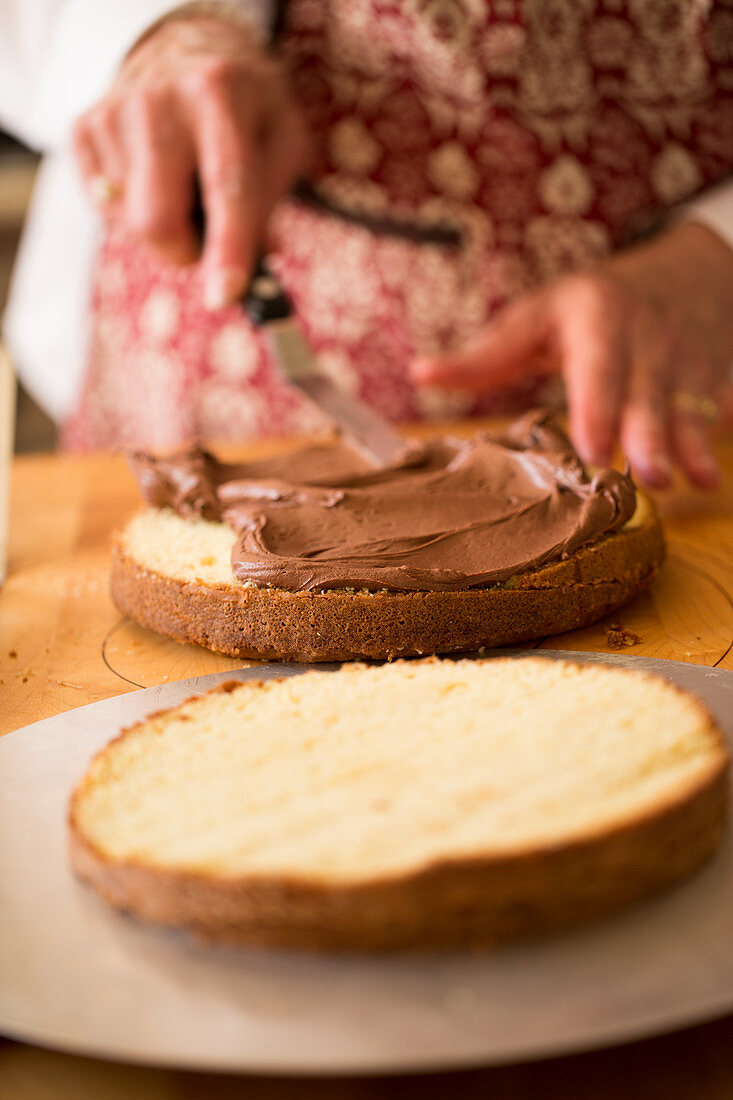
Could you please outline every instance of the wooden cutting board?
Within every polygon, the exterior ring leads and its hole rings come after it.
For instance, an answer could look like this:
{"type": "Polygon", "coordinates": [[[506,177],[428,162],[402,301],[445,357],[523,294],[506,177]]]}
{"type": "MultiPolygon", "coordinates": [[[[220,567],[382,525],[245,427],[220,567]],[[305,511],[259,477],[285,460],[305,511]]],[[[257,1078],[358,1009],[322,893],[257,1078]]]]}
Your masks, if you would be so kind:
{"type": "MultiPolygon", "coordinates": [[[[140,506],[137,489],[122,456],[28,456],[16,460],[12,485],[9,575],[0,593],[0,734],[47,716],[135,688],[241,667],[243,662],[168,641],[120,617],[106,591],[111,534],[140,506]]],[[[733,577],[733,440],[727,439],[718,449],[727,474],[722,489],[712,494],[693,493],[683,488],[659,498],[668,539],[669,559],[651,589],[621,611],[585,629],[531,643],[533,648],[568,649],[592,652],[618,652],[733,668],[733,607],[730,590],[733,577]]],[[[238,450],[243,458],[270,453],[288,444],[269,441],[238,450]]],[[[476,424],[448,425],[449,430],[470,433],[476,424]]],[[[421,433],[437,431],[433,425],[421,433]]]]}

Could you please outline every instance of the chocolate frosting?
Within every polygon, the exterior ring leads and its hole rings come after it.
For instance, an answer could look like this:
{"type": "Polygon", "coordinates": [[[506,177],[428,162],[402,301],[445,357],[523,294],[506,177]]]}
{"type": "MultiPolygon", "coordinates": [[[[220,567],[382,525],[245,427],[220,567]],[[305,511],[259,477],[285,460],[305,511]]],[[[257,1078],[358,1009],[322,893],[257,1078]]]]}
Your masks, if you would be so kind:
{"type": "Polygon", "coordinates": [[[569,556],[580,547],[621,527],[635,512],[636,494],[630,475],[607,468],[590,477],[561,429],[547,412],[537,411],[524,415],[502,434],[479,433],[467,441],[444,437],[407,450],[404,461],[387,468],[375,468],[343,440],[299,449],[270,459],[239,465],[223,464],[198,447],[163,459],[136,452],[130,459],[144,497],[151,505],[171,507],[182,515],[227,521],[237,535],[232,555],[233,574],[242,581],[294,591],[346,588],[401,591],[447,591],[488,586],[569,556]]]}

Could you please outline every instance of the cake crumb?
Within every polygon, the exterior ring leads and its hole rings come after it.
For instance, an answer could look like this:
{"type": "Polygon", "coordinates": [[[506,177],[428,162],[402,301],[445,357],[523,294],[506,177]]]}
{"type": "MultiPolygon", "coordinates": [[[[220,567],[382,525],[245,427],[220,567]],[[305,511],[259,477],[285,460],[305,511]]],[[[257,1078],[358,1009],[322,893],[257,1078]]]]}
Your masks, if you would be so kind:
{"type": "Polygon", "coordinates": [[[619,624],[612,624],[606,629],[607,644],[610,649],[618,649],[635,646],[642,641],[641,637],[633,631],[625,629],[619,624]]]}

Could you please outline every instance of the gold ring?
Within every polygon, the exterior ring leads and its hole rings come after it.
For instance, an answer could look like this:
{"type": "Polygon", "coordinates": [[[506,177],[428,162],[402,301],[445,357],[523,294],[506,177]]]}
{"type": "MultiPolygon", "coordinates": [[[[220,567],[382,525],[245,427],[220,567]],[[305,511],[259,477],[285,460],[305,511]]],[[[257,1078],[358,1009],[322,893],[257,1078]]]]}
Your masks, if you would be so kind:
{"type": "Polygon", "coordinates": [[[675,408],[681,412],[696,413],[712,423],[719,418],[720,412],[717,402],[711,397],[686,391],[675,391],[672,395],[672,401],[675,408]]]}
{"type": "Polygon", "coordinates": [[[103,175],[96,175],[91,179],[89,187],[92,199],[98,206],[105,206],[121,195],[123,189],[121,184],[103,175]]]}

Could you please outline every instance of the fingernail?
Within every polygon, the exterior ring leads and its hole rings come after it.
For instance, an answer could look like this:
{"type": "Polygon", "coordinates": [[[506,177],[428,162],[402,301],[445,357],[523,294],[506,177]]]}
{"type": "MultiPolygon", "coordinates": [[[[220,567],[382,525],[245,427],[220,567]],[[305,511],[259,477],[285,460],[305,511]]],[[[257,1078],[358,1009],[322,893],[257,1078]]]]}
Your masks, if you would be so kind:
{"type": "Polygon", "coordinates": [[[245,283],[245,274],[242,268],[232,267],[212,270],[205,281],[204,302],[207,309],[211,311],[219,310],[230,304],[242,293],[245,283]]]}
{"type": "Polygon", "coordinates": [[[669,459],[664,455],[654,455],[637,464],[643,481],[650,487],[661,489],[669,487],[673,479],[673,468],[669,459]]]}
{"type": "Polygon", "coordinates": [[[716,463],[703,459],[697,463],[694,480],[701,488],[712,489],[716,488],[720,483],[721,477],[720,470],[716,463]]]}

